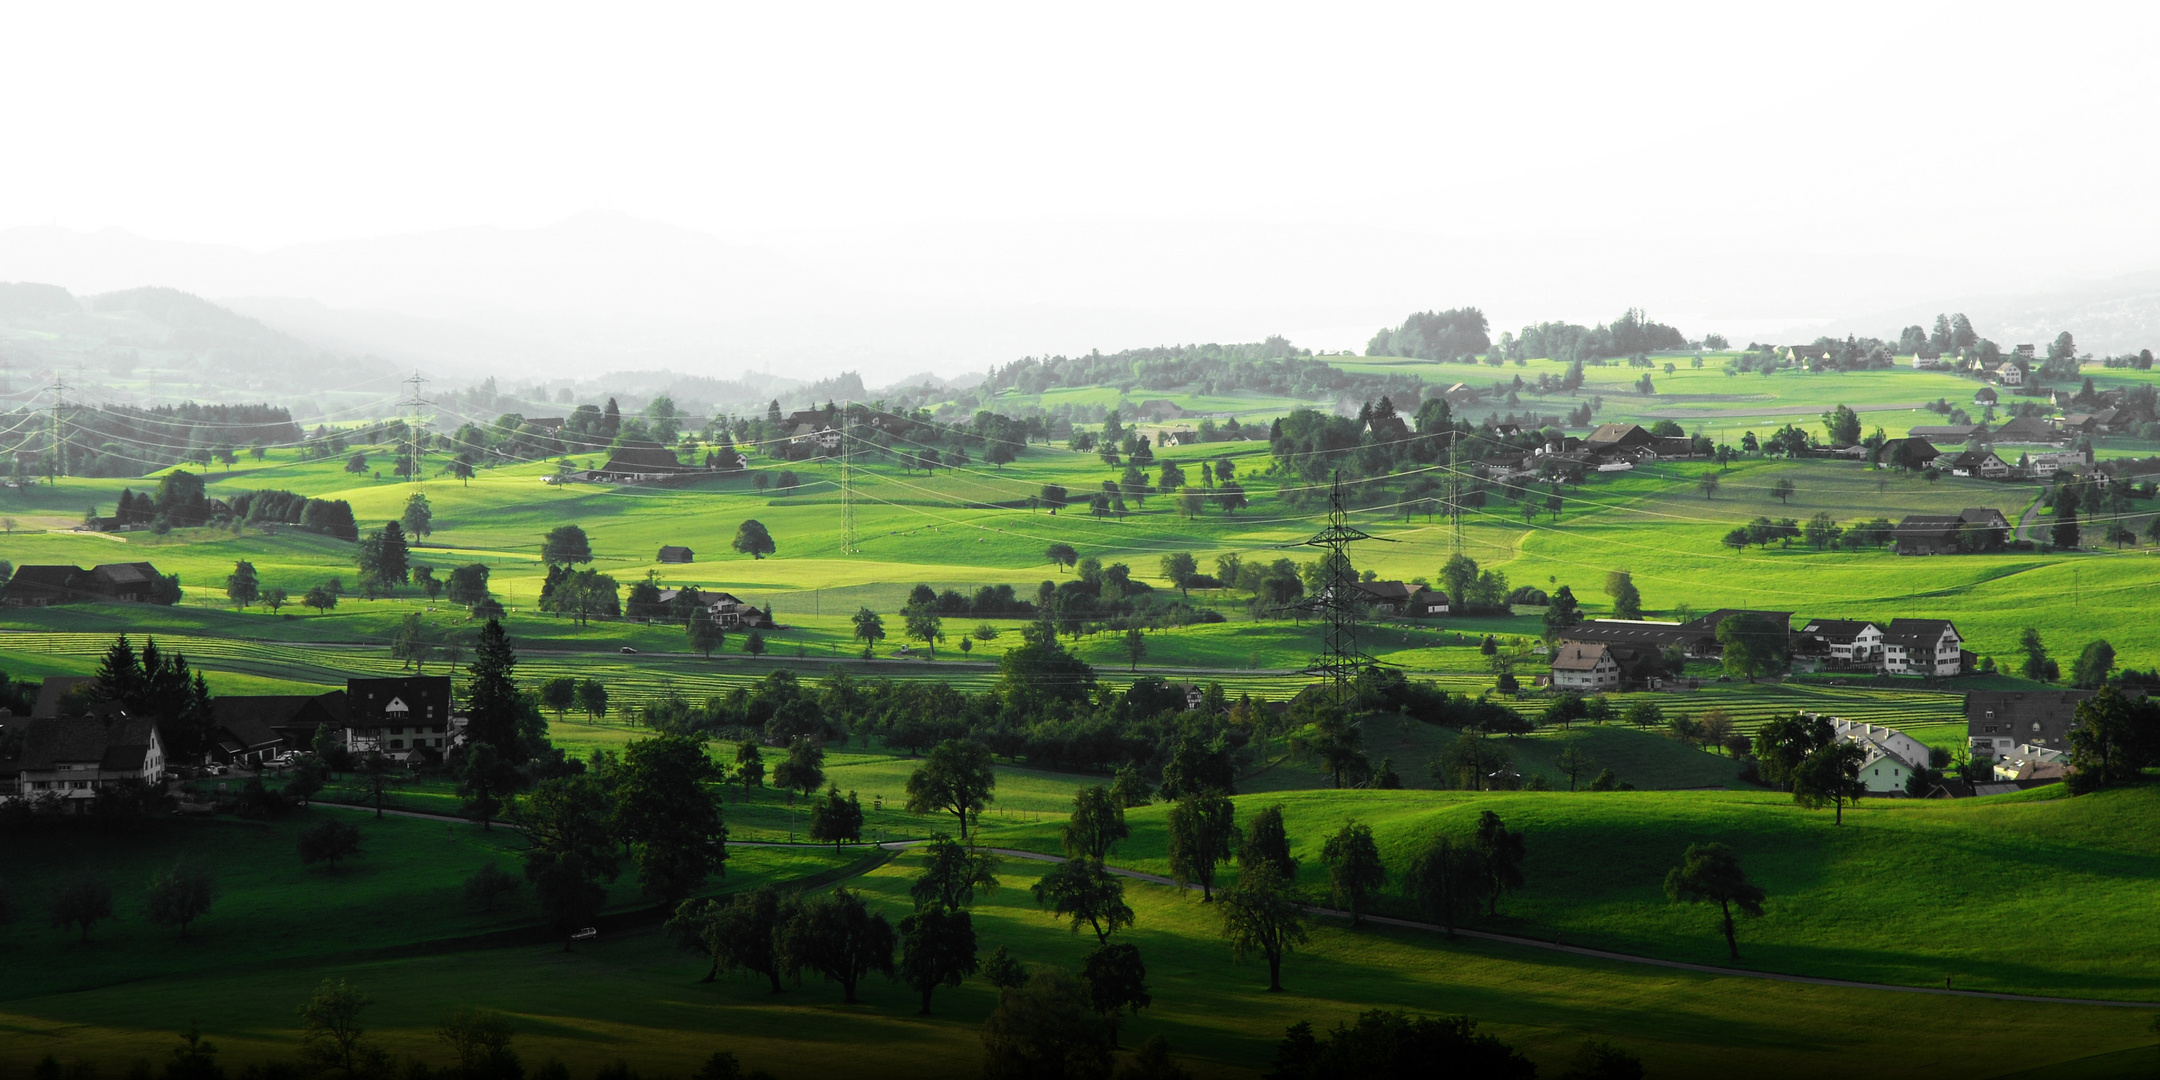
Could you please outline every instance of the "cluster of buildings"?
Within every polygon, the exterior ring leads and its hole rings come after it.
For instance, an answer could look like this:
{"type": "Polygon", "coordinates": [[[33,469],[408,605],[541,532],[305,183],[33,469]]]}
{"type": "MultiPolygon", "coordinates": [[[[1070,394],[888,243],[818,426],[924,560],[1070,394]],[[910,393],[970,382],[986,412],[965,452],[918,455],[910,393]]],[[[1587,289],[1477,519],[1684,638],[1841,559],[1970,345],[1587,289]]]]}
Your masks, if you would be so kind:
{"type": "Polygon", "coordinates": [[[1688,659],[1721,659],[1724,653],[1716,632],[1725,620],[1744,615],[1759,616],[1784,634],[1794,670],[1936,676],[1951,676],[1970,671],[1975,657],[1962,648],[1962,637],[1949,620],[1899,618],[1880,623],[1860,620],[1811,619],[1794,631],[1792,612],[1721,609],[1685,622],[1600,619],[1586,621],[1559,631],[1551,650],[1551,687],[1582,692],[1601,692],[1628,688],[1661,689],[1668,669],[1664,658],[1674,650],[1688,659]]]}
{"type": "Polygon", "coordinates": [[[33,564],[18,567],[0,591],[0,605],[12,607],[42,607],[65,603],[98,601],[142,603],[152,601],[161,575],[149,561],[98,565],[87,570],[73,565],[33,564]]]}
{"type": "Polygon", "coordinates": [[[116,702],[84,701],[84,693],[97,681],[90,677],[47,677],[28,718],[0,717],[0,728],[23,724],[24,738],[19,756],[0,759],[0,798],[52,799],[75,804],[94,799],[99,788],[122,783],[161,782],[179,769],[210,765],[258,764],[313,745],[319,728],[329,727],[346,747],[356,753],[377,752],[403,763],[419,753],[440,755],[461,741],[465,718],[455,712],[450,676],[414,676],[348,679],[345,689],[310,695],[222,696],[212,699],[216,725],[211,745],[198,760],[180,761],[173,756],[171,739],[155,718],[134,716],[116,702]]]}

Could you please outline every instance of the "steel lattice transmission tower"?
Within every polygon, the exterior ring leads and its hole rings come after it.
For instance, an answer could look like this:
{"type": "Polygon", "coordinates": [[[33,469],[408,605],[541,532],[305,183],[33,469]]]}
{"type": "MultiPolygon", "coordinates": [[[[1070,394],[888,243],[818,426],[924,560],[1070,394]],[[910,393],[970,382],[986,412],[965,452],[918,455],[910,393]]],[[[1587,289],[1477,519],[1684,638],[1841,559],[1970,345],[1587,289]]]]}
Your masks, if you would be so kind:
{"type": "Polygon", "coordinates": [[[54,370],[54,383],[48,388],[54,395],[48,431],[49,455],[47,466],[48,483],[56,483],[57,476],[65,474],[65,463],[63,429],[64,422],[65,394],[69,388],[65,383],[57,364],[54,370]]]}
{"type": "Polygon", "coordinates": [[[1459,457],[1460,433],[1451,429],[1448,434],[1449,438],[1446,497],[1453,555],[1463,555],[1465,550],[1462,516],[1463,501],[1462,476],[1459,457]]]}
{"type": "Polygon", "coordinates": [[[1339,474],[1332,478],[1328,525],[1302,544],[1323,549],[1326,583],[1319,595],[1302,606],[1319,614],[1323,620],[1324,653],[1314,659],[1304,672],[1330,680],[1336,704],[1348,704],[1355,678],[1366,668],[1378,662],[1362,652],[1357,643],[1357,615],[1361,599],[1347,551],[1351,543],[1371,540],[1394,541],[1371,535],[1349,524],[1339,474]]]}
{"type": "Polygon", "coordinates": [[[420,433],[423,422],[421,410],[430,404],[422,397],[422,388],[427,381],[416,369],[413,375],[402,382],[413,387],[410,398],[401,403],[407,410],[408,435],[407,460],[409,471],[408,480],[415,485],[423,484],[424,469],[422,465],[420,442],[420,433]]]}
{"type": "Polygon", "coordinates": [[[838,421],[841,438],[841,476],[843,545],[842,553],[847,556],[859,553],[856,531],[856,519],[853,490],[854,452],[856,435],[850,428],[852,417],[852,401],[845,401],[838,421]]]}

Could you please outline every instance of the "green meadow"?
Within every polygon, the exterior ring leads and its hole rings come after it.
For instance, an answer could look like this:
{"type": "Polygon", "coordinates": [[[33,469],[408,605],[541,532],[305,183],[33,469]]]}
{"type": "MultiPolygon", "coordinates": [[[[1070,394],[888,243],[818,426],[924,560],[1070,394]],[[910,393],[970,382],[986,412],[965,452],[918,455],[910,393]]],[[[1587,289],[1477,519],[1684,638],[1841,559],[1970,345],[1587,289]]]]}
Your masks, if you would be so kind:
{"type": "MultiPolygon", "coordinates": [[[[88,945],[27,920],[0,933],[13,975],[0,986],[0,1067],[18,1073],[46,1055],[113,1068],[163,1057],[178,1031],[197,1023],[233,1066],[293,1056],[296,1006],[323,977],[348,979],[376,1000],[364,1019],[373,1039],[397,1055],[442,1063],[433,1026],[454,1007],[474,1004],[507,1014],[528,1067],[558,1057],[580,1074],[626,1059],[645,1075],[684,1076],[718,1048],[785,1079],[847,1073],[931,1077],[971,1071],[994,992],[978,980],[936,993],[931,1017],[918,1017],[910,989],[872,977],[856,1007],[814,976],[777,997],[742,977],[700,984],[704,964],[634,917],[640,903],[627,876],[609,891],[615,929],[569,951],[533,937],[529,889],[484,914],[461,901],[455,883],[486,861],[512,867],[520,844],[511,831],[318,808],[287,822],[173,821],[128,839],[91,832],[37,834],[0,854],[0,869],[26,898],[87,867],[116,884],[119,920],[97,926],[88,945]],[[141,917],[139,883],[181,856],[213,868],[222,898],[185,939],[141,917]],[[300,866],[292,848],[299,827],[333,813],[362,827],[366,853],[335,871],[300,866]]],[[[1326,902],[1319,842],[1348,818],[1373,825],[1392,876],[1426,841],[1490,808],[1528,836],[1527,884],[1478,929],[1679,960],[1725,964],[1711,910],[1665,903],[1657,884],[1686,841],[1725,838],[1771,895],[1764,917],[1741,923],[1742,968],[1928,985],[1950,974],[1959,988],[2150,1000],[2160,992],[2144,962],[2155,879],[2150,789],[2077,799],[1994,798],[1956,804],[1862,803],[1841,828],[1776,796],[1735,792],[1475,795],[1466,793],[1288,791],[1239,796],[1239,816],[1282,803],[1305,886],[1326,902]],[[2032,925],[2048,925],[2047,949],[2021,947],[2032,925]]],[[[1265,1067],[1285,1026],[1306,1019],[1323,1028],[1371,1006],[1474,1016],[1556,1075],[1584,1038],[1606,1039],[1642,1056],[1651,1076],[1840,1074],[1859,1053],[1876,1069],[1923,1077],[1994,1076],[2041,1068],[2049,1075],[2133,1075],[2156,1064],[2144,1010],[1953,997],[1779,982],[1648,967],[1471,938],[1323,921],[1285,964],[1285,994],[1266,994],[1264,968],[1232,960],[1213,911],[1192,893],[1134,882],[1127,890],[1155,1004],[1124,1025],[1124,1046],[1163,1034],[1197,1076],[1246,1076],[1265,1067]]],[[[821,889],[842,880],[897,920],[918,862],[811,848],[735,848],[718,892],[788,880],[821,889]]],[[[1043,864],[1008,858],[974,912],[981,947],[1004,946],[1027,964],[1075,966],[1091,944],[1035,906],[1028,891],[1043,864]]],[[[1162,871],[1161,807],[1133,810],[1134,837],[1114,852],[1114,864],[1162,871]]],[[[1053,825],[993,824],[992,843],[1054,851],[1053,825]]],[[[1001,771],[1001,784],[1019,804],[1049,797],[1042,781],[1001,771]]]]}
{"type": "MultiPolygon", "coordinates": [[[[905,988],[873,980],[858,1007],[814,980],[775,999],[740,979],[700,985],[701,966],[654,931],[628,877],[609,890],[609,934],[569,952],[536,937],[529,889],[488,913],[466,907],[457,884],[484,862],[516,867],[516,832],[322,806],[282,822],[170,821],[132,839],[89,830],[10,834],[0,862],[24,915],[0,934],[0,1077],[51,1054],[116,1069],[165,1056],[174,1034],[196,1019],[236,1065],[290,1055],[294,1007],[322,977],[349,977],[377,998],[369,1026],[396,1053],[439,1057],[432,1025],[464,1003],[509,1013],[528,1067],[557,1056],[581,1073],[627,1058],[648,1076],[683,1076],[721,1047],[780,1077],[970,1072],[993,991],[971,980],[920,1019],[905,988]],[[223,898],[185,941],[141,916],[141,884],[181,856],[213,867],[223,898]],[[85,945],[43,924],[43,895],[83,868],[111,878],[121,911],[85,945]],[[334,873],[297,863],[296,830],[331,814],[363,827],[368,853],[334,873]]],[[[1348,819],[1372,825],[1394,882],[1423,845],[1491,809],[1529,837],[1528,881],[1480,929],[1681,962],[1725,963],[1710,911],[1666,902],[1659,885],[1688,842],[1730,842],[1771,897],[1765,917],[1741,923],[1742,967],[1762,972],[2053,996],[2160,1002],[2150,967],[2160,792],[2147,788],[2068,799],[2057,790],[1955,802],[1864,800],[1838,824],[1739,780],[1738,762],[1652,732],[1585,723],[1496,740],[1520,772],[1564,790],[1482,794],[1439,790],[1426,768],[1459,734],[1397,715],[1364,720],[1365,749],[1404,779],[1404,791],[1337,791],[1276,737],[1240,782],[1239,817],[1282,803],[1308,890],[1325,899],[1319,845],[1348,819]],[[1556,761],[1570,747],[1641,791],[1569,794],[1556,761]]],[[[752,473],[660,486],[547,485],[548,462],[425,483],[436,526],[411,557],[438,570],[480,561],[506,608],[522,679],[597,678],[611,689],[610,716],[551,715],[550,738],[578,755],[643,738],[633,708],[668,693],[699,699],[768,676],[941,679],[974,693],[991,688],[1020,622],[951,615],[931,660],[895,615],[913,584],[960,591],[1070,579],[1044,552],[1062,542],[1170,593],[1161,557],[1312,560],[1320,495],[1274,468],[1264,441],[1163,449],[1187,470],[1228,456],[1252,505],[1187,519],[1159,495],[1115,518],[1031,508],[1044,483],[1084,496],[1119,474],[1092,455],[1034,445],[1013,464],[920,472],[874,456],[855,470],[856,553],[845,549],[838,464],[752,458],[752,473]],[[741,634],[701,657],[676,626],[569,619],[537,612],[541,537],[565,521],[586,529],[604,573],[735,593],[783,622],[754,657],[741,634]],[[764,522],[780,549],[761,561],[728,550],[738,524],[764,522]],[[865,662],[849,616],[865,605],[884,614],[889,636],[865,662]],[[786,496],[753,484],[787,471],[801,482],[786,496]],[[696,550],[688,566],[654,561],[667,543],[696,550]]],[[[1473,1015],[1556,1075],[1586,1036],[1625,1045],[1659,1075],[1902,1073],[1916,1076],[2123,1075],[2160,1066],[2142,1010],[1950,997],[1708,975],[1427,933],[1323,923],[1286,969],[1287,994],[1266,995],[1262,970],[1231,962],[1213,910],[1173,888],[1130,886],[1156,1004],[1125,1026],[1125,1045],[1165,1034],[1198,1076],[1251,1075],[1290,1022],[1329,1024],[1372,1006],[1473,1015]]],[[[1591,615],[1609,614],[1605,575],[1628,570],[1652,618],[1744,605],[1812,616],[1953,618],[1973,651],[2009,665],[2028,626],[2064,661],[2103,636],[2128,666],[2160,666],[2160,638],[2134,614],[2160,577],[2153,548],[1927,558],[1791,547],[1728,549],[1724,533],[1756,516],[1859,520],[1987,506],[2019,521],[2039,486],[1910,477],[1827,461],[1738,460],[1703,494],[1704,462],[1595,476],[1566,492],[1557,518],[1495,497],[1467,517],[1462,550],[1517,585],[1570,587],[1591,615]]],[[[476,629],[463,611],[408,588],[380,601],[347,595],[333,611],[233,609],[222,582],[239,559],[294,596],[333,576],[355,581],[354,545],[293,529],[76,534],[73,523],[151,480],[68,479],[0,494],[0,557],[12,563],[150,561],[183,579],[181,605],[0,609],[0,668],[15,678],[88,673],[116,633],[180,649],[221,694],[290,692],[406,670],[387,648],[395,627],[414,614],[450,645],[476,629]]],[[[1850,403],[1871,429],[1940,422],[1925,401],[1970,405],[1973,382],[1934,372],[1724,374],[1721,358],[1657,357],[1655,397],[1631,390],[1642,369],[1592,366],[1583,396],[1521,399],[1489,410],[1558,414],[1601,394],[1600,421],[1672,419],[1727,442],[1850,403]]],[[[1299,691],[1322,641],[1310,619],[1255,618],[1242,594],[1203,588],[1187,598],[1224,621],[1151,630],[1137,664],[1109,633],[1071,643],[1112,690],[1143,676],[1196,680],[1278,702],[1299,691]]],[[[1962,745],[1964,691],[2033,687],[2015,678],[1728,681],[1698,664],[1699,689],[1613,696],[1697,717],[1720,709],[1742,730],[1798,709],[1895,725],[1944,750],[1962,745]]],[[[1543,608],[1502,615],[1364,625],[1359,644],[1379,659],[1458,694],[1494,687],[1487,635],[1529,676],[1543,608]]],[[[821,889],[844,879],[897,919],[916,860],[821,848],[738,846],[716,893],[771,881],[821,889]]],[[[275,488],[350,501],[364,529],[396,516],[414,488],[279,450],[207,475],[213,496],[275,488]]],[[[1379,538],[1351,555],[1382,578],[1437,580],[1455,545],[1447,526],[1397,507],[1406,476],[1361,490],[1352,522],[1379,538]]],[[[863,800],[870,839],[917,838],[953,825],[903,809],[912,760],[859,737],[828,747],[827,777],[863,800]]],[[[1048,853],[1077,788],[1105,780],[1006,763],[981,829],[991,844],[1048,853]]],[[[1042,866],[1008,859],[1002,888],[976,910],[980,939],[1035,964],[1076,965],[1087,946],[1036,908],[1026,890],[1042,866]]],[[[807,808],[772,790],[722,789],[733,841],[783,843],[806,835],[807,808]]],[[[1472,384],[1562,369],[1544,360],[1499,368],[1345,356],[1342,368],[1472,384]]],[[[1137,808],[1116,865],[1165,871],[1162,806],[1137,808]]],[[[1264,423],[1299,401],[1124,391],[1264,423]]],[[[456,794],[438,779],[393,788],[392,809],[455,814],[456,794]]],[[[1000,396],[987,407],[1119,402],[1116,388],[1000,396]]],[[[342,781],[320,798],[355,804],[363,793],[342,781]]],[[[2101,453],[2149,452],[2134,440],[2109,438],[2101,453]]],[[[2103,387],[2150,374],[2106,372],[2103,387]]]]}

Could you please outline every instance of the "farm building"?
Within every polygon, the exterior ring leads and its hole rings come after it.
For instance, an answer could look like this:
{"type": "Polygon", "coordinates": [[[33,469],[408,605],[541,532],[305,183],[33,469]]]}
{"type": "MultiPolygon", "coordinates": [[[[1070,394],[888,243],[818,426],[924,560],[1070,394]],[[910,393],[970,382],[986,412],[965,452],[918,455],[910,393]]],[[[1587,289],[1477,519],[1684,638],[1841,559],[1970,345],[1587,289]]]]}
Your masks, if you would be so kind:
{"type": "Polygon", "coordinates": [[[1551,664],[1553,685],[1560,689],[1595,691],[1617,688],[1620,682],[1620,665],[1605,645],[1564,644],[1555,650],[1551,664]]]}
{"type": "Polygon", "coordinates": [[[672,564],[687,564],[693,562],[693,550],[684,546],[667,545],[658,549],[658,562],[672,564]]]}
{"type": "Polygon", "coordinates": [[[1892,619],[1884,634],[1884,652],[1885,670],[1892,674],[1957,675],[1966,670],[1970,655],[1962,650],[1962,638],[1951,621],[1934,619],[1892,619]]]}
{"type": "Polygon", "coordinates": [[[683,465],[671,450],[653,442],[634,442],[624,444],[609,460],[604,467],[589,474],[589,478],[597,482],[636,483],[666,480],[696,471],[693,467],[683,465]]]}
{"type": "Polygon", "coordinates": [[[2000,511],[1990,508],[1968,508],[1955,515],[1909,515],[1896,525],[1893,533],[1897,553],[1901,555],[1932,555],[2000,551],[2008,539],[2009,524],[2000,511]]]}
{"type": "Polygon", "coordinates": [[[27,726],[16,788],[25,796],[57,799],[80,812],[101,788],[121,783],[156,782],[165,770],[164,744],[154,721],[120,715],[102,718],[62,719],[34,719],[27,726]]]}
{"type": "Polygon", "coordinates": [[[2067,752],[2078,705],[2092,695],[2088,690],[2051,690],[2047,691],[1975,692],[1966,694],[1964,710],[1968,725],[1968,745],[1972,753],[2004,760],[2020,745],[2067,752]]]}
{"type": "Polygon", "coordinates": [[[456,732],[452,714],[452,679],[447,676],[405,676],[396,678],[348,678],[346,746],[355,753],[374,751],[401,761],[417,750],[430,749],[439,754],[449,747],[456,732]]]}

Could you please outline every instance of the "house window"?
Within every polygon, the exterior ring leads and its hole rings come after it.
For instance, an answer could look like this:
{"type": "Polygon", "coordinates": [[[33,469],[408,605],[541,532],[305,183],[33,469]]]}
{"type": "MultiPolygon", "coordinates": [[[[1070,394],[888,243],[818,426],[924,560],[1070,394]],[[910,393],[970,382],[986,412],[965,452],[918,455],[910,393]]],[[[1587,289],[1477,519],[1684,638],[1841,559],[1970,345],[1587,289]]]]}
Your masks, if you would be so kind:
{"type": "Polygon", "coordinates": [[[394,739],[390,741],[390,748],[395,750],[398,749],[403,749],[404,744],[402,739],[394,739]]]}

